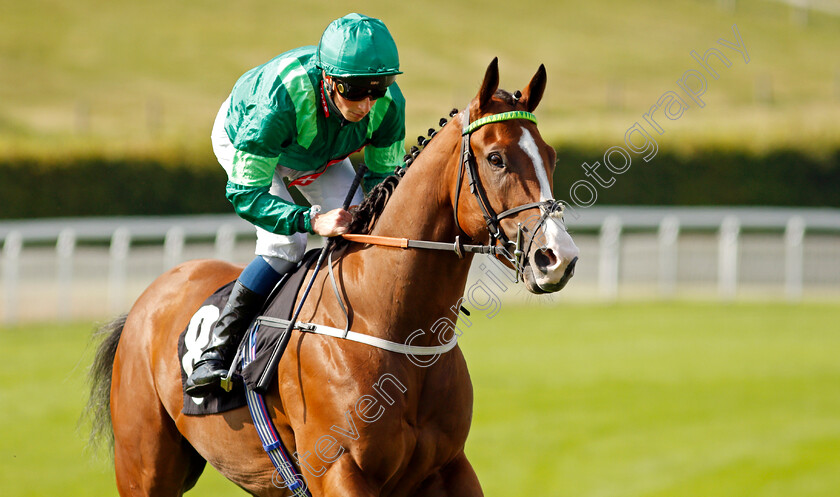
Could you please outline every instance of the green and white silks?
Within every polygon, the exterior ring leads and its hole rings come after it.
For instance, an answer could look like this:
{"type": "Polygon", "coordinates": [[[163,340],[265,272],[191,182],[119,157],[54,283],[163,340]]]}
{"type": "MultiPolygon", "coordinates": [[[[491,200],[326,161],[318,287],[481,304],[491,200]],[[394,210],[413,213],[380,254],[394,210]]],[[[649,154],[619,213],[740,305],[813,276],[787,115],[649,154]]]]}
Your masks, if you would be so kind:
{"type": "Polygon", "coordinates": [[[316,173],[322,171],[330,162],[342,159],[364,146],[366,162],[370,171],[364,186],[371,187],[371,179],[381,179],[403,163],[405,130],[405,100],[396,83],[390,85],[386,96],[373,102],[370,114],[355,124],[330,111],[321,89],[321,71],[315,64],[316,47],[310,46],[289,51],[245,73],[233,88],[224,122],[226,136],[234,150],[229,165],[220,160],[228,173],[227,196],[240,216],[257,226],[273,233],[285,235],[312,230],[306,207],[298,206],[270,194],[269,190],[277,165],[298,171],[316,173]]]}

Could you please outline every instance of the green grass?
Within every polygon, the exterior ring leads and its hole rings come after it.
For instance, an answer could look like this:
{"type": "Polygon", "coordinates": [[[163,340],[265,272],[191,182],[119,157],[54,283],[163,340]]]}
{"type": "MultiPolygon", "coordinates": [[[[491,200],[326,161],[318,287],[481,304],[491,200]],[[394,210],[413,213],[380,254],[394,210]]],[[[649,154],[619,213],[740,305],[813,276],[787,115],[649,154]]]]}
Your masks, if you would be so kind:
{"type": "Polygon", "coordinates": [[[790,6],[764,0],[738,0],[730,13],[711,0],[664,0],[583,2],[524,0],[512,4],[499,0],[402,2],[365,0],[348,5],[332,2],[247,0],[240,2],[105,1],[1,0],[4,27],[0,32],[0,152],[7,155],[87,153],[108,154],[175,152],[209,154],[208,134],[216,111],[240,73],[292,47],[316,43],[326,23],[352,9],[385,19],[399,44],[404,75],[399,80],[408,101],[408,135],[412,138],[433,124],[453,106],[462,107],[475,93],[490,58],[500,56],[502,86],[511,90],[523,87],[541,62],[546,64],[550,83],[538,114],[542,133],[555,145],[583,144],[600,147],[623,141],[624,132],[667,90],[677,90],[676,81],[687,69],[698,68],[688,52],[703,53],[721,38],[733,40],[731,25],[737,24],[751,59],[748,65],[730,49],[721,49],[733,60],[732,68],[718,67],[721,78],[709,81],[705,108],[691,107],[678,122],[668,122],[660,145],[688,150],[709,143],[760,149],[782,145],[819,150],[837,145],[840,128],[840,67],[832,54],[840,53],[840,17],[813,12],[806,27],[792,23],[790,6]],[[770,81],[769,99],[762,101],[756,87],[770,81]]]}
{"type": "Polygon", "coordinates": [[[840,488],[840,335],[837,328],[840,306],[638,304],[614,306],[562,306],[555,309],[504,309],[496,318],[465,334],[463,343],[476,387],[475,418],[468,451],[490,495],[501,495],[507,485],[515,485],[515,495],[677,497],[835,496],[840,488]]]}
{"type": "MultiPolygon", "coordinates": [[[[88,427],[78,422],[87,399],[86,373],[92,361],[94,348],[89,341],[94,325],[85,323],[69,325],[46,325],[0,328],[0,350],[4,359],[4,366],[0,372],[0,492],[6,497],[59,495],[68,496],[116,495],[112,462],[104,450],[97,453],[87,447],[88,427]]],[[[239,489],[209,467],[193,495],[241,495],[239,489]]]]}
{"type": "MultiPolygon", "coordinates": [[[[799,497],[836,496],[840,485],[840,348],[840,304],[637,304],[609,305],[561,304],[554,307],[504,307],[493,320],[476,311],[461,340],[475,387],[475,414],[467,450],[487,495],[536,495],[582,497],[799,497]]],[[[86,395],[83,378],[93,350],[86,346],[91,324],[0,328],[0,345],[5,361],[0,377],[0,487],[4,496],[45,495],[115,495],[111,464],[84,451],[86,432],[75,425],[86,395]]],[[[209,469],[192,495],[245,495],[209,469]]]]}

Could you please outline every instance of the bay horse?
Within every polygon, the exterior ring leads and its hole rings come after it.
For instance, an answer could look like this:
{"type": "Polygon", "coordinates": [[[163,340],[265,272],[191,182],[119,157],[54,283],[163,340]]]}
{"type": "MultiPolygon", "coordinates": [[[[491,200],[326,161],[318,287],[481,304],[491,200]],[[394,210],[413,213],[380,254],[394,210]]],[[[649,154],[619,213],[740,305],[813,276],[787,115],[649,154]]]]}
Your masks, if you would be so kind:
{"type": "MultiPolygon", "coordinates": [[[[464,450],[472,416],[473,391],[465,359],[457,346],[421,368],[409,356],[350,341],[294,331],[265,400],[282,442],[295,457],[312,496],[479,496],[483,491],[464,450]]],[[[117,488],[121,496],[177,496],[193,487],[207,462],[249,494],[263,496],[291,495],[289,490],[276,486],[274,468],[262,447],[246,407],[208,416],[184,416],[180,364],[176,352],[179,334],[205,299],[218,288],[236,278],[243,267],[220,261],[205,260],[187,262],[158,277],[140,296],[127,315],[106,327],[91,373],[93,414],[102,432],[112,435],[117,488]]],[[[544,142],[530,116],[542,98],[547,81],[542,65],[524,90],[514,95],[499,89],[498,61],[494,59],[487,69],[477,97],[437,133],[397,182],[392,176],[388,199],[372,224],[371,235],[452,243],[458,236],[483,244],[514,240],[528,217],[540,217],[541,224],[529,232],[531,240],[520,259],[504,263],[518,268],[529,292],[546,293],[560,290],[571,276],[579,252],[562,222],[562,210],[551,194],[556,152],[544,142]],[[465,126],[485,118],[485,124],[474,130],[465,126]],[[474,169],[463,174],[467,155],[474,169]]],[[[465,290],[472,255],[447,251],[399,249],[352,242],[332,265],[345,303],[351,313],[353,331],[404,344],[415,330],[432,330],[441,316],[451,316],[465,290]]],[[[326,271],[319,272],[298,320],[343,328],[345,317],[326,271]]],[[[430,331],[413,338],[413,345],[436,346],[440,338],[430,331]]]]}

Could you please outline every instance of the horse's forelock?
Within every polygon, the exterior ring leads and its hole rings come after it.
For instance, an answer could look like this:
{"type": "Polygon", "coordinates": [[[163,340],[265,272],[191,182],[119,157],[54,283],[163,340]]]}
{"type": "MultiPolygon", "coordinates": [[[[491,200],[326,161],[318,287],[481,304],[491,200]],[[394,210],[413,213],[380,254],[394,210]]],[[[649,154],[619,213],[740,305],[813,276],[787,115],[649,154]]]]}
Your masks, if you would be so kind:
{"type": "Polygon", "coordinates": [[[516,101],[511,93],[505,90],[501,89],[497,89],[494,95],[495,98],[500,100],[506,104],[512,107],[516,107],[516,101]]]}

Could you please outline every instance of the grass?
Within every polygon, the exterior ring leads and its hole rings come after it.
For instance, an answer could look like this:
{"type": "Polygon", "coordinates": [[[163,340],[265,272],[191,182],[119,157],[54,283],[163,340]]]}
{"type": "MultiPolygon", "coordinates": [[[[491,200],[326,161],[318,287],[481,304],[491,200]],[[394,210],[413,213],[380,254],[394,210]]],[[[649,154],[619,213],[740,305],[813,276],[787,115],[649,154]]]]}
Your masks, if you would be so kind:
{"type": "Polygon", "coordinates": [[[836,358],[840,337],[835,331],[839,306],[637,304],[633,305],[560,307],[553,311],[520,309],[504,310],[504,320],[482,323],[482,329],[465,336],[464,345],[476,387],[475,422],[468,450],[490,495],[499,495],[507,485],[515,485],[517,495],[673,497],[702,496],[830,496],[840,488],[840,370],[836,358]]]}
{"type": "Polygon", "coordinates": [[[453,106],[460,107],[474,95],[490,58],[500,56],[502,86],[511,90],[523,87],[541,62],[548,68],[549,86],[538,113],[543,134],[556,146],[581,144],[598,148],[623,140],[624,133],[665,91],[678,90],[675,82],[686,70],[699,68],[688,52],[717,46],[732,59],[732,67],[719,66],[720,79],[709,81],[705,108],[692,107],[678,122],[668,122],[662,146],[688,149],[706,144],[734,143],[758,150],[781,145],[818,150],[837,146],[840,126],[840,66],[828,55],[840,52],[840,18],[812,11],[807,27],[792,23],[790,6],[764,0],[739,0],[732,11],[720,8],[718,2],[691,0],[668,2],[663,0],[583,2],[523,0],[514,5],[500,0],[429,1],[421,3],[362,0],[351,7],[333,2],[247,0],[233,3],[210,0],[200,4],[152,0],[143,3],[84,0],[75,2],[2,0],[4,26],[0,33],[0,152],[6,155],[154,153],[161,150],[209,155],[207,137],[217,108],[241,73],[291,47],[316,43],[326,23],[352,9],[385,19],[400,46],[403,75],[399,80],[408,101],[408,137],[424,132],[453,106]],[[734,40],[731,25],[737,24],[751,59],[747,65],[738,54],[717,44],[718,39],[734,40]]]}
{"type": "MultiPolygon", "coordinates": [[[[461,340],[475,387],[475,414],[467,450],[487,495],[540,495],[582,497],[703,497],[835,496],[840,485],[840,336],[837,332],[840,308],[837,304],[638,304],[610,305],[565,304],[552,307],[505,307],[491,320],[476,311],[461,340]]],[[[0,328],[0,347],[6,362],[0,376],[0,426],[0,485],[4,496],[53,495],[115,495],[111,463],[85,452],[85,431],[75,424],[86,398],[83,378],[93,350],[86,345],[92,325],[84,324],[0,328]]],[[[209,468],[192,495],[244,495],[209,468]]]]}
{"type": "MultiPolygon", "coordinates": [[[[0,488],[5,497],[58,495],[73,496],[116,495],[113,467],[104,450],[96,454],[87,447],[88,428],[78,422],[87,400],[86,372],[92,361],[94,348],[88,341],[94,326],[88,323],[66,325],[42,325],[0,329],[0,348],[6,361],[0,375],[0,424],[3,428],[0,438],[0,488]]],[[[238,488],[209,467],[193,495],[217,495],[224,491],[237,496],[238,488]]]]}

